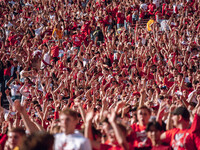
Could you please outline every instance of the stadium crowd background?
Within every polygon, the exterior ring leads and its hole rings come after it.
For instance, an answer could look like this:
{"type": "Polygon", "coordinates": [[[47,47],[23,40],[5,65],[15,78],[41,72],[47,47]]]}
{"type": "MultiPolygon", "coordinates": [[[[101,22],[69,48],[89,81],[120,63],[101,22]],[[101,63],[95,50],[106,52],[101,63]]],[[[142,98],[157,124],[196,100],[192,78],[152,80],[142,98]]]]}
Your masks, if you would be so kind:
{"type": "Polygon", "coordinates": [[[200,43],[200,0],[77,0],[0,0],[0,97],[1,101],[0,114],[0,141],[1,149],[9,150],[14,149],[53,149],[57,150],[66,149],[99,149],[104,150],[119,149],[176,149],[181,150],[186,149],[191,150],[200,149],[200,65],[199,61],[200,43]]]}

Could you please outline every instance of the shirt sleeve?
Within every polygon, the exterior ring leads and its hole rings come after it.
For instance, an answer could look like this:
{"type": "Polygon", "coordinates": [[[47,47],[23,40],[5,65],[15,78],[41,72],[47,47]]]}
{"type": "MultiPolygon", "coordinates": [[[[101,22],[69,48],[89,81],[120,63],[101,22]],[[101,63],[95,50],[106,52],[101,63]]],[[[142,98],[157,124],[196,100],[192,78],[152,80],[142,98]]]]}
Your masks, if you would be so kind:
{"type": "Polygon", "coordinates": [[[199,147],[200,143],[200,132],[196,133],[195,133],[193,137],[194,137],[194,142],[197,149],[198,150],[200,150],[200,145],[199,147]]]}
{"type": "Polygon", "coordinates": [[[90,139],[86,139],[85,141],[81,146],[81,150],[92,150],[91,144],[89,140],[90,139]]]}
{"type": "Polygon", "coordinates": [[[200,125],[199,127],[200,123],[200,115],[199,117],[196,113],[195,115],[192,123],[190,130],[192,133],[200,133],[200,125]]]}
{"type": "Polygon", "coordinates": [[[172,139],[174,134],[178,129],[174,128],[176,129],[167,130],[169,131],[164,132],[166,137],[164,140],[161,140],[165,143],[170,144],[170,143],[172,139]]]}

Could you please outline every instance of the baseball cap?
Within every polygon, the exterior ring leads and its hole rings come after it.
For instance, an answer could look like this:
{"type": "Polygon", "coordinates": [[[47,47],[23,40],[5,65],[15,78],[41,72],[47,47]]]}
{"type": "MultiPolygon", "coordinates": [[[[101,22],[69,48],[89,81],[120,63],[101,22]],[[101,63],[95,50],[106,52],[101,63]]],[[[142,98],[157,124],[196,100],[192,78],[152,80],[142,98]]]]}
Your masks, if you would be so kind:
{"type": "Polygon", "coordinates": [[[185,120],[189,120],[190,116],[190,114],[186,107],[180,106],[181,107],[177,107],[172,113],[174,115],[181,115],[185,120]]]}
{"type": "Polygon", "coordinates": [[[161,89],[167,89],[167,86],[161,86],[160,90],[161,89]]]}

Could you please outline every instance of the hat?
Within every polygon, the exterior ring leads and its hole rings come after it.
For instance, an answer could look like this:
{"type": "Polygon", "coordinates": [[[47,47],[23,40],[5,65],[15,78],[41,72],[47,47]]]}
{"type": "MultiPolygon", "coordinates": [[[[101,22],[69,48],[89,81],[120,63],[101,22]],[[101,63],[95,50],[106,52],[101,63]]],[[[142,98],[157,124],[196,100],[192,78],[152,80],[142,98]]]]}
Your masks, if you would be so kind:
{"type": "Polygon", "coordinates": [[[181,107],[176,108],[172,113],[174,115],[181,115],[184,119],[188,121],[190,117],[190,114],[186,107],[181,106],[181,107]]]}
{"type": "Polygon", "coordinates": [[[161,86],[160,90],[161,89],[167,89],[167,87],[165,86],[161,86]]]}

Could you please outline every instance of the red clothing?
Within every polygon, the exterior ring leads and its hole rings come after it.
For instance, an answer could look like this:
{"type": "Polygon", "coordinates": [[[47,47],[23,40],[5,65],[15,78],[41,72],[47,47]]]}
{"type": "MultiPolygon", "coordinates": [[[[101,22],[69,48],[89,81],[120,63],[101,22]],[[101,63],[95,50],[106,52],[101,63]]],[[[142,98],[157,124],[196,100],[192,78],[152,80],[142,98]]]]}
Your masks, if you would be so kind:
{"type": "Polygon", "coordinates": [[[11,76],[11,67],[4,69],[4,76],[11,76]]]}
{"type": "Polygon", "coordinates": [[[128,139],[127,139],[129,143],[131,143],[133,147],[142,148],[144,148],[151,147],[151,143],[150,139],[148,139],[145,129],[146,129],[146,126],[140,126],[139,124],[135,123],[132,125],[131,126],[132,130],[133,129],[132,133],[128,136],[128,139]]]}
{"type": "Polygon", "coordinates": [[[58,46],[55,46],[51,47],[51,53],[52,57],[58,57],[59,53],[59,47],[58,46]]]}
{"type": "Polygon", "coordinates": [[[2,134],[1,132],[0,137],[0,144],[2,149],[4,149],[4,146],[7,140],[8,139],[7,134],[2,134]]]}
{"type": "Polygon", "coordinates": [[[117,15],[117,24],[124,24],[125,16],[123,13],[119,12],[115,15],[117,15]]]}
{"type": "Polygon", "coordinates": [[[14,36],[10,36],[9,35],[8,40],[10,43],[10,45],[14,46],[17,42],[16,39],[17,35],[12,35],[14,36]]]}
{"type": "Polygon", "coordinates": [[[151,15],[155,14],[154,13],[155,8],[156,10],[156,5],[152,3],[153,4],[149,4],[148,6],[148,10],[150,10],[149,13],[151,15]]]}
{"type": "Polygon", "coordinates": [[[169,88],[175,83],[167,80],[169,79],[166,77],[165,76],[163,81],[164,85],[165,85],[169,88]]]}
{"type": "Polygon", "coordinates": [[[119,146],[114,146],[106,144],[101,144],[100,146],[100,150],[122,150],[124,149],[119,146]]]}
{"type": "Polygon", "coordinates": [[[183,129],[183,130],[176,128],[170,130],[165,132],[166,136],[166,140],[165,138],[164,142],[169,143],[172,147],[173,149],[180,150],[200,150],[200,136],[199,132],[200,130],[199,125],[200,117],[196,115],[195,116],[193,122],[190,129],[183,129]]]}
{"type": "Polygon", "coordinates": [[[73,46],[76,47],[80,47],[82,42],[82,36],[79,34],[80,35],[76,34],[72,36],[73,42],[73,46]]]}
{"type": "Polygon", "coordinates": [[[173,149],[169,146],[161,145],[159,146],[154,146],[150,149],[153,150],[171,150],[173,149]]]}
{"type": "Polygon", "coordinates": [[[126,17],[126,21],[131,24],[132,24],[132,15],[131,14],[126,17]]]}
{"type": "Polygon", "coordinates": [[[54,114],[54,120],[59,119],[59,115],[58,111],[55,111],[54,114]]]}
{"type": "Polygon", "coordinates": [[[189,133],[189,130],[187,129],[182,130],[177,128],[175,128],[165,132],[166,136],[166,140],[165,138],[164,142],[169,143],[171,144],[169,145],[171,145],[173,149],[180,150],[196,150],[198,147],[196,143],[196,141],[199,145],[200,143],[200,141],[195,140],[198,139],[195,134],[189,133]]]}

